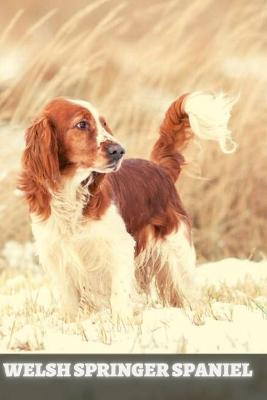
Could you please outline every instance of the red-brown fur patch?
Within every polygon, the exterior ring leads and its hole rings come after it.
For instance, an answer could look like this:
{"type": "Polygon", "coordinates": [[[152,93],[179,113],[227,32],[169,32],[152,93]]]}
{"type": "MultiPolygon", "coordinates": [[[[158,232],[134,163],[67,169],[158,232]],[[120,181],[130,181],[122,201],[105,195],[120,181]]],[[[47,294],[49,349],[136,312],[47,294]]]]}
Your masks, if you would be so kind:
{"type": "Polygon", "coordinates": [[[184,164],[184,158],[180,152],[182,151],[189,141],[194,136],[190,126],[187,114],[183,110],[183,102],[186,96],[185,94],[172,103],[166,113],[160,128],[160,135],[153,148],[150,159],[166,170],[167,174],[171,177],[174,182],[178,179],[181,169],[182,164],[184,164]]]}
{"type": "Polygon", "coordinates": [[[96,174],[94,180],[88,189],[88,201],[84,209],[83,214],[88,218],[95,220],[99,220],[104,214],[111,202],[112,198],[111,193],[111,189],[110,185],[106,181],[106,174],[96,174]]]}
{"type": "Polygon", "coordinates": [[[152,162],[140,159],[128,159],[123,162],[121,167],[118,172],[106,175],[106,178],[111,185],[113,197],[121,215],[125,222],[128,232],[136,239],[136,255],[140,253],[146,246],[147,232],[148,227],[153,236],[157,239],[166,237],[169,233],[177,229],[181,219],[190,225],[189,218],[184,209],[171,178],[167,175],[164,169],[152,162]]]}
{"type": "Polygon", "coordinates": [[[54,128],[46,117],[43,117],[26,130],[26,148],[23,154],[22,161],[22,166],[23,170],[19,182],[19,187],[25,194],[29,205],[30,211],[47,219],[50,214],[50,205],[51,195],[48,190],[49,187],[52,190],[57,190],[60,177],[59,172],[58,149],[58,139],[54,128]]]}

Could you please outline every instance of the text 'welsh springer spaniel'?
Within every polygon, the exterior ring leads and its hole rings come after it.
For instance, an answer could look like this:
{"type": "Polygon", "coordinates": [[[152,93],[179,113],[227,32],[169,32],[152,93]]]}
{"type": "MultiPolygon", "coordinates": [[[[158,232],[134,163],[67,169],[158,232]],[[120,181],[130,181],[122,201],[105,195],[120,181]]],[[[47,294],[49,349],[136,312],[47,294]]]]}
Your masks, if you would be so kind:
{"type": "Polygon", "coordinates": [[[150,286],[156,287],[159,298],[164,305],[179,306],[190,305],[199,300],[194,282],[195,264],[195,253],[191,235],[191,222],[174,187],[185,159],[180,153],[194,135],[200,138],[218,141],[223,151],[227,153],[226,144],[232,138],[227,126],[233,101],[222,96],[196,92],[181,97],[170,105],[160,129],[160,134],[151,153],[151,161],[140,159],[123,159],[125,151],[113,135],[106,121],[89,102],[58,98],[48,103],[40,116],[26,132],[26,147],[23,154],[20,189],[24,192],[29,205],[33,231],[41,264],[47,269],[58,286],[65,315],[72,318],[77,316],[80,304],[85,304],[92,310],[110,305],[114,322],[131,322],[133,317],[134,294],[139,291],[149,292],[150,286]]]}

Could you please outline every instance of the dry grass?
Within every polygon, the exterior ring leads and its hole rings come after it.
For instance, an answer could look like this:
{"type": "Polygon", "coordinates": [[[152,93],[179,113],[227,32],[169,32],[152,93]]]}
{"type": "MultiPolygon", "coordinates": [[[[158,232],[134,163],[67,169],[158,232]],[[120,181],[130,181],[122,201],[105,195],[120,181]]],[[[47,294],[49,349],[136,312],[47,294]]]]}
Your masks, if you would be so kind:
{"type": "Polygon", "coordinates": [[[267,234],[265,223],[267,213],[266,156],[267,141],[266,84],[266,44],[267,9],[265,1],[211,0],[185,2],[180,0],[134,1],[99,0],[89,2],[77,1],[75,11],[58,0],[59,10],[43,8],[41,1],[24,3],[33,7],[23,13],[19,11],[6,25],[0,37],[1,54],[0,71],[5,70],[0,75],[0,123],[5,127],[1,131],[1,167],[8,173],[1,183],[0,201],[6,207],[0,216],[7,229],[1,233],[1,244],[10,238],[27,239],[29,232],[26,227],[25,212],[20,200],[14,196],[12,186],[22,143],[23,129],[48,99],[61,95],[89,99],[106,115],[116,135],[126,143],[129,155],[147,157],[157,134],[159,122],[169,102],[180,94],[193,90],[222,90],[233,95],[239,94],[240,98],[234,110],[231,126],[240,148],[235,155],[221,155],[215,144],[204,144],[201,151],[194,145],[188,155],[189,164],[179,184],[182,197],[193,218],[195,230],[195,239],[200,259],[216,259],[230,255],[240,257],[260,258],[262,253],[266,252],[267,234]],[[10,150],[10,135],[13,139],[10,150]]]}

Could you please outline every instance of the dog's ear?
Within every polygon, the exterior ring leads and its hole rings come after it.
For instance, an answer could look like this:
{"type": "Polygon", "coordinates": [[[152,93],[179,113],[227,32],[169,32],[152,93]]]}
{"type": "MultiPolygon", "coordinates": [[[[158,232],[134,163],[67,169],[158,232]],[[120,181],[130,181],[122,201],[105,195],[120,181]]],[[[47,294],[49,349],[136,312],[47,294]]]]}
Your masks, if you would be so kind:
{"type": "Polygon", "coordinates": [[[58,147],[56,131],[47,117],[45,116],[34,122],[32,126],[27,129],[25,139],[26,137],[26,148],[24,152],[22,161],[24,168],[35,180],[43,185],[52,189],[56,189],[59,178],[59,170],[58,147]]]}

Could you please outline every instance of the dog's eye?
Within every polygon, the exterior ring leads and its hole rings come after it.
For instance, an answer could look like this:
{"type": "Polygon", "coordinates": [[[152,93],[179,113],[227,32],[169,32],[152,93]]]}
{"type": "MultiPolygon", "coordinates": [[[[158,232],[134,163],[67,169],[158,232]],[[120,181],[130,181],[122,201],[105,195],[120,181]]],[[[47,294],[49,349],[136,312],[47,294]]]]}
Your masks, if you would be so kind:
{"type": "Polygon", "coordinates": [[[87,121],[83,120],[79,122],[76,126],[78,129],[83,130],[87,130],[89,127],[89,123],[87,121]]]}

